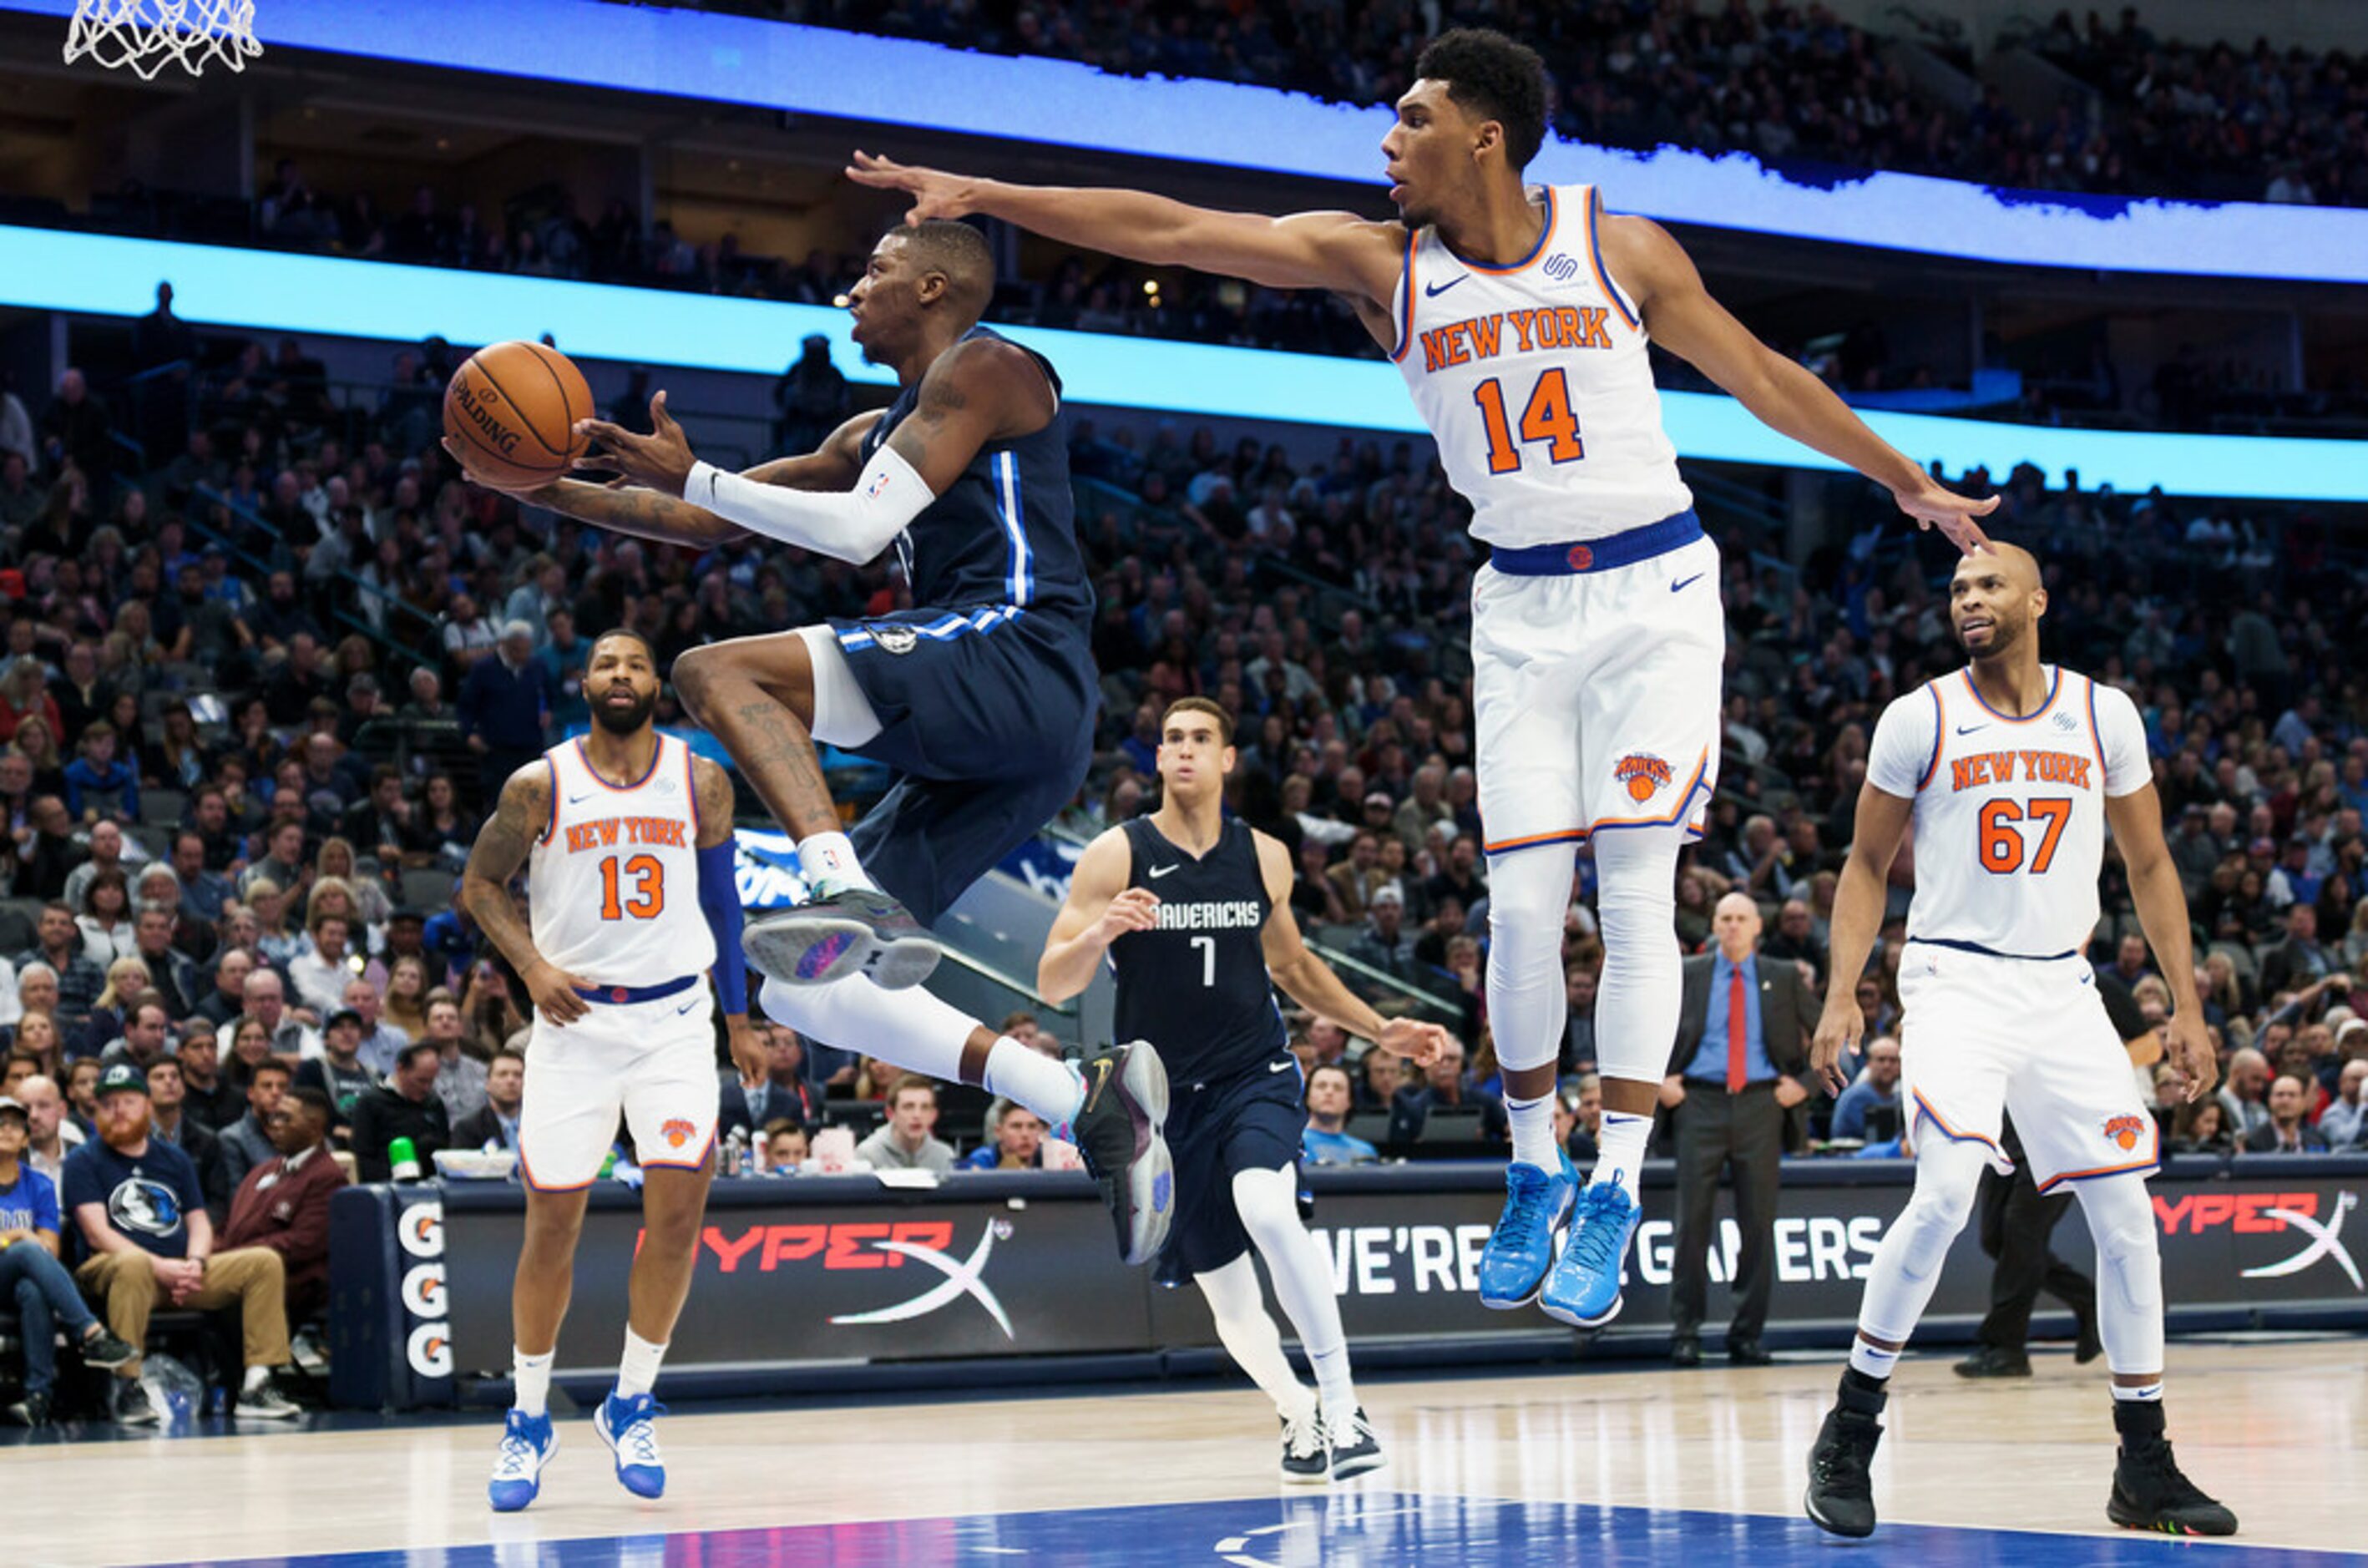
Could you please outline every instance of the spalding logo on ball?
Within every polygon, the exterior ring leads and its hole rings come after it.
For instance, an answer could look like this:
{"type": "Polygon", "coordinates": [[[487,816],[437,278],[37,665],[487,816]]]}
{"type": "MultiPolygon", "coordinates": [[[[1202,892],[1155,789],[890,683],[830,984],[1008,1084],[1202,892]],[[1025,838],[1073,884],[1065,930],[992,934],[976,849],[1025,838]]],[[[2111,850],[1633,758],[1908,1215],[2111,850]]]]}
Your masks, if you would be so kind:
{"type": "Polygon", "coordinates": [[[589,442],[575,433],[575,424],[597,412],[582,372],[564,356],[540,343],[511,341],[479,349],[456,371],[447,386],[443,409],[444,432],[467,450],[471,469],[490,483],[531,488],[566,476],[589,442]]]}

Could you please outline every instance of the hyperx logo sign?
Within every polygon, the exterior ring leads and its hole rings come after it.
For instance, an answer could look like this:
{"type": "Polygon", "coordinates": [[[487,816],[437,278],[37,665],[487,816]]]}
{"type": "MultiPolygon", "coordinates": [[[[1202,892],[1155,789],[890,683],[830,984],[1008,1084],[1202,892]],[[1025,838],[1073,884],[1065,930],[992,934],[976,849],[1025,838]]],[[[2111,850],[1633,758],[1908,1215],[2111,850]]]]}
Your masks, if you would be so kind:
{"type": "Polygon", "coordinates": [[[2345,1217],[2357,1202],[2356,1194],[2347,1190],[2338,1195],[2330,1219],[2324,1225],[2309,1215],[2283,1208],[2270,1208],[2263,1211],[2312,1236],[2312,1243],[2297,1254],[2281,1262],[2243,1270],[2245,1278],[2279,1278],[2300,1272],[2323,1256],[2330,1256],[2351,1279],[2356,1290],[2368,1290],[2358,1267],[2338,1237],[2345,1217]]]}
{"type": "Polygon", "coordinates": [[[867,1312],[838,1315],[830,1320],[833,1324],[863,1324],[902,1322],[930,1313],[967,1294],[976,1299],[1009,1339],[1015,1336],[1012,1326],[998,1301],[979,1278],[997,1239],[1008,1238],[1011,1229],[1009,1221],[998,1218],[991,1220],[967,1260],[958,1264],[945,1253],[916,1244],[891,1239],[873,1242],[873,1246],[913,1258],[939,1271],[946,1278],[921,1295],[896,1305],[867,1312]]]}

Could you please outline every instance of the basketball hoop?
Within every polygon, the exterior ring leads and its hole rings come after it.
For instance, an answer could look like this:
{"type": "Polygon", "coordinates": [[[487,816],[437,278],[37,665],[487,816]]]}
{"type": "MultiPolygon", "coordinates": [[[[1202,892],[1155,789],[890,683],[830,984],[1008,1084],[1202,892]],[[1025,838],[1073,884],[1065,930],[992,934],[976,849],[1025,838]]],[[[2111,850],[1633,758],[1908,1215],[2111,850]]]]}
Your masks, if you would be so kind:
{"type": "Polygon", "coordinates": [[[263,52],[254,35],[254,0],[77,0],[63,57],[68,64],[86,56],[108,69],[130,68],[143,80],[152,80],[169,63],[176,63],[195,76],[211,59],[235,72],[243,70],[246,60],[263,52]]]}

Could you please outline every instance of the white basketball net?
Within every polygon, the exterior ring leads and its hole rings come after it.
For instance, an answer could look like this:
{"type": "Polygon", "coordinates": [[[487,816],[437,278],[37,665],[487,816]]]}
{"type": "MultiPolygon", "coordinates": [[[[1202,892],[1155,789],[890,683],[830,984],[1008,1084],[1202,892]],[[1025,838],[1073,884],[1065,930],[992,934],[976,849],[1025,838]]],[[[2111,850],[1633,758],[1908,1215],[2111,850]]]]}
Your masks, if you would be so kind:
{"type": "Polygon", "coordinates": [[[128,67],[144,80],[152,80],[170,62],[196,76],[211,60],[236,72],[263,51],[254,36],[254,0],[77,0],[63,53],[68,64],[86,56],[109,70],[128,67]]]}

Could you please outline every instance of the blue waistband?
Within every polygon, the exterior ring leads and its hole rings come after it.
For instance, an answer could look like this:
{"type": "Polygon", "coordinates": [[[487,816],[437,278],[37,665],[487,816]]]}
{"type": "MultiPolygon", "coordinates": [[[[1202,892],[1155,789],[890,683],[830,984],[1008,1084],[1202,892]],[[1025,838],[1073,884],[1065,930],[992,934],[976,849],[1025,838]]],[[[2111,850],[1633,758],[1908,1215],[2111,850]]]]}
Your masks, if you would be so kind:
{"type": "Polygon", "coordinates": [[[1923,937],[1911,937],[1907,939],[1911,944],[1934,946],[1996,958],[2023,961],[2057,961],[2080,956],[2077,949],[2044,955],[2032,955],[2003,952],[1967,941],[1923,937]]]}
{"type": "Polygon", "coordinates": [[[1697,514],[1691,508],[1664,519],[1596,540],[1493,549],[1489,563],[1502,574],[1529,576],[1548,576],[1588,574],[1628,566],[1676,550],[1704,537],[1697,514]]]}
{"type": "Polygon", "coordinates": [[[694,974],[658,983],[643,986],[605,986],[575,988],[575,994],[586,1000],[612,1005],[624,1005],[656,1000],[677,994],[695,985],[702,977],[694,974]]]}

